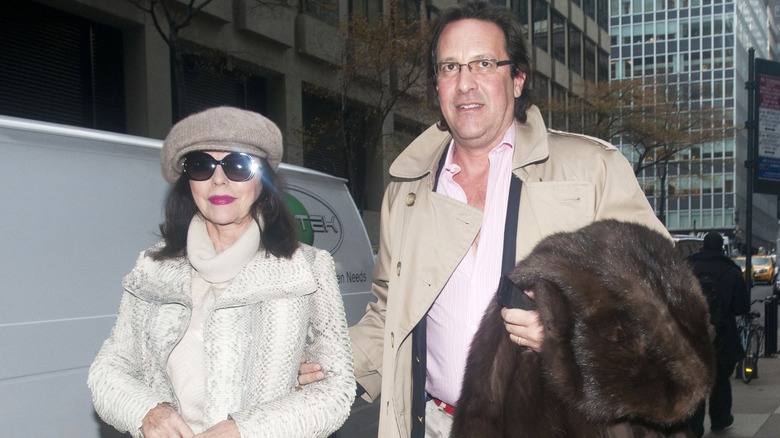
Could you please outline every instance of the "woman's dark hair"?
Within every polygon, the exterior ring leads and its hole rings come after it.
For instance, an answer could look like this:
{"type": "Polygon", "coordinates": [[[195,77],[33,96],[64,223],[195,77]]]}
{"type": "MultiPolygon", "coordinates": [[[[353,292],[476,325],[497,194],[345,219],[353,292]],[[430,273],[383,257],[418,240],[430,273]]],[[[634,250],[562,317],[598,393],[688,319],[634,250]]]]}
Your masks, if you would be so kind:
{"type": "MultiPolygon", "coordinates": [[[[532,72],[532,65],[531,56],[529,51],[519,23],[512,12],[505,7],[496,6],[483,2],[470,2],[450,7],[444,10],[434,23],[429,52],[431,56],[429,62],[429,79],[435,86],[437,79],[435,69],[438,44],[441,34],[446,26],[454,22],[466,19],[476,19],[496,24],[503,32],[506,42],[506,51],[512,63],[512,78],[517,77],[520,73],[525,73],[525,80],[520,97],[515,98],[514,117],[523,124],[526,120],[526,111],[532,104],[532,99],[530,87],[532,72]]],[[[437,125],[443,131],[449,130],[449,127],[443,115],[437,125]]]]}
{"type": "MultiPolygon", "coordinates": [[[[261,182],[263,187],[260,195],[250,208],[250,214],[259,224],[262,217],[263,228],[261,234],[261,245],[272,255],[282,258],[290,258],[299,246],[294,220],[286,205],[281,176],[273,170],[265,158],[261,158],[261,182]]],[[[192,195],[188,177],[183,173],[168,193],[165,208],[165,220],[160,226],[161,235],[164,240],[164,246],[152,253],[151,257],[157,261],[186,255],[187,238],[189,225],[194,216],[199,211],[192,195]]]]}

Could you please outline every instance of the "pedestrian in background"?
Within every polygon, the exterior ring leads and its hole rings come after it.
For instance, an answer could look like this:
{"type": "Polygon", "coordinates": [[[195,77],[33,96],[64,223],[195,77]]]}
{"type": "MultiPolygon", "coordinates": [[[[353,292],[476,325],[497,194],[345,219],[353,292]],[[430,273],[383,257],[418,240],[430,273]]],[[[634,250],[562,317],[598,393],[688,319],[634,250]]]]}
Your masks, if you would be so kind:
{"type": "MultiPolygon", "coordinates": [[[[718,431],[730,427],[734,420],[731,410],[732,406],[732,391],[729,379],[737,364],[744,356],[744,350],[740,342],[735,316],[747,314],[750,309],[750,300],[740,267],[723,253],[723,238],[718,232],[709,232],[704,238],[702,250],[690,256],[689,261],[694,272],[699,279],[702,287],[702,291],[708,299],[712,323],[715,329],[716,379],[709,398],[709,414],[711,421],[711,430],[718,431]]],[[[703,401],[690,420],[691,428],[698,438],[703,436],[706,401],[703,401]]]]}

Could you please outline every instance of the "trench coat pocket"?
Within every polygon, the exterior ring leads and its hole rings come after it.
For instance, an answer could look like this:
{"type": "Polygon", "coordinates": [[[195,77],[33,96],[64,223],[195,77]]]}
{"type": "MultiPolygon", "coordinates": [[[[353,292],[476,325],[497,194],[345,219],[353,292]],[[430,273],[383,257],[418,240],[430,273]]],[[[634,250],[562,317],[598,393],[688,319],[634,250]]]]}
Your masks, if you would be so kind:
{"type": "Polygon", "coordinates": [[[555,181],[553,182],[533,182],[525,184],[525,192],[521,197],[520,213],[524,215],[524,207],[534,215],[534,221],[539,227],[540,235],[544,236],[557,232],[564,232],[573,231],[587,225],[595,219],[595,202],[594,187],[592,183],[584,181],[555,181]]]}

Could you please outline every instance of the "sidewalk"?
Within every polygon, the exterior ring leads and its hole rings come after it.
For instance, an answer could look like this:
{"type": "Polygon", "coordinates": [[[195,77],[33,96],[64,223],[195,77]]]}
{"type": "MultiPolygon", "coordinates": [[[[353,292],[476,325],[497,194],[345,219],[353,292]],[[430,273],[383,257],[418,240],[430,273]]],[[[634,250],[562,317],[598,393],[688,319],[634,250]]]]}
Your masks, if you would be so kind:
{"type": "Polygon", "coordinates": [[[745,384],[739,379],[732,378],[731,383],[733,395],[733,402],[732,413],[735,419],[733,427],[723,431],[717,432],[709,431],[710,422],[708,416],[705,420],[705,437],[716,438],[775,438],[780,437],[780,356],[771,358],[761,357],[758,362],[758,378],[753,380],[749,384],[745,384]]]}

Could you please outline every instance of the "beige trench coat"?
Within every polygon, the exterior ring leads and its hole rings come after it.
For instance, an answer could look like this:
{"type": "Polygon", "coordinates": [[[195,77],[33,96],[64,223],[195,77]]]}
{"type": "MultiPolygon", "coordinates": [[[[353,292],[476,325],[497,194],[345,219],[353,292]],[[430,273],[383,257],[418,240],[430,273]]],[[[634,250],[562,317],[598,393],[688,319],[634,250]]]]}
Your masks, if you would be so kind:
{"type": "MultiPolygon", "coordinates": [[[[416,138],[394,162],[390,169],[392,181],[386,190],[381,214],[380,247],[373,278],[373,292],[378,301],[369,304],[362,320],[350,329],[357,381],[366,390],[365,399],[372,402],[381,395],[379,437],[409,437],[412,423],[423,419],[411,418],[412,369],[412,330],[425,315],[480,231],[482,211],[434,192],[434,181],[438,163],[451,139],[450,135],[433,126],[416,138]]],[[[516,123],[516,142],[513,161],[514,174],[523,181],[519,211],[516,258],[521,261],[540,239],[552,233],[577,229],[599,219],[611,218],[641,223],[667,234],[649,205],[628,162],[614,146],[597,139],[575,134],[547,130],[537,107],[528,109],[527,123],[516,123]]]]}

